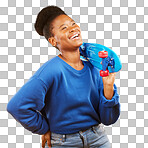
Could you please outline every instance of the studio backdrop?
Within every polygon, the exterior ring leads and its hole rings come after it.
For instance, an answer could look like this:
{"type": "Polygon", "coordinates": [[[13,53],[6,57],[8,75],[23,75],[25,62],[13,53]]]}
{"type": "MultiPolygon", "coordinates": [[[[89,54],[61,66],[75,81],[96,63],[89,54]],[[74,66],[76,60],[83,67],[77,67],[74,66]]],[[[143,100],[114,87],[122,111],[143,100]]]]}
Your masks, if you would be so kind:
{"type": "Polygon", "coordinates": [[[82,32],[83,42],[96,43],[104,45],[110,48],[118,54],[121,60],[123,66],[121,71],[117,73],[115,83],[118,88],[118,92],[120,96],[121,110],[120,118],[118,120],[115,124],[108,126],[104,126],[105,129],[113,148],[148,148],[148,0],[2,0],[0,2],[0,148],[41,148],[41,136],[33,134],[22,127],[6,110],[7,103],[12,97],[37,70],[41,65],[53,57],[59,54],[58,50],[50,45],[44,37],[40,37],[36,32],[34,28],[35,19],[39,11],[43,8],[49,5],[56,5],[63,9],[69,16],[73,18],[80,27],[82,32]]]}

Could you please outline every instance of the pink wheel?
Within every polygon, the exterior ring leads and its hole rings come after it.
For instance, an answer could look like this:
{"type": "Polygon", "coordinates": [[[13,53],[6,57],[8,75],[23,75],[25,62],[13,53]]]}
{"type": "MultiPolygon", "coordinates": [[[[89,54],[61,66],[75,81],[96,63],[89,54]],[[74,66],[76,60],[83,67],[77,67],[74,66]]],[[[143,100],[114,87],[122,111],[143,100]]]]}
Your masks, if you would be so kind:
{"type": "Polygon", "coordinates": [[[109,76],[109,70],[105,70],[107,71],[100,70],[100,76],[103,77],[109,76]]]}
{"type": "Polygon", "coordinates": [[[108,52],[106,51],[99,51],[99,56],[100,58],[104,58],[108,57],[108,52]]]}

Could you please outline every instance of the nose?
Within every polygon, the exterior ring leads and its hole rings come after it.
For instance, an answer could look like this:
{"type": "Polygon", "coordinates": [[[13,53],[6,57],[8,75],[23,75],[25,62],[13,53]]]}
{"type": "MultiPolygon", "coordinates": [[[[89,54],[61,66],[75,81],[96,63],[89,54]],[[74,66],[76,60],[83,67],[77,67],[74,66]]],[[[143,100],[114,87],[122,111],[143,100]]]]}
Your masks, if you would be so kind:
{"type": "Polygon", "coordinates": [[[69,31],[70,32],[74,32],[76,28],[77,27],[71,27],[69,31]]]}

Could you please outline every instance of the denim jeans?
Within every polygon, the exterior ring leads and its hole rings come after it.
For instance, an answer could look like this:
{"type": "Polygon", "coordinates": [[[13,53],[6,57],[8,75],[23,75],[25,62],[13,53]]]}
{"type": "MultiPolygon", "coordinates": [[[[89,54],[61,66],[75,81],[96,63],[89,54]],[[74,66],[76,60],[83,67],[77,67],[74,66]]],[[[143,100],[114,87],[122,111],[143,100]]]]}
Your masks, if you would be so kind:
{"type": "MultiPolygon", "coordinates": [[[[63,134],[65,135],[53,133],[51,131],[51,147],[58,148],[76,148],[111,148],[111,145],[103,127],[99,125],[95,125],[85,131],[80,131],[76,133],[70,134],[63,134]]],[[[45,148],[49,148],[48,147],[46,142],[45,148]]]]}

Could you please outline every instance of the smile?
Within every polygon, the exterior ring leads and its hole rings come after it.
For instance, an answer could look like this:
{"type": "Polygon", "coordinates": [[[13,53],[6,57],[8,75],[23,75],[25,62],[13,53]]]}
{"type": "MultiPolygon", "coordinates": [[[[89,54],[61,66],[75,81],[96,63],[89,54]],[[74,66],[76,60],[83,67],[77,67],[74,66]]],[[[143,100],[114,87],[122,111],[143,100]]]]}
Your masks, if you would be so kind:
{"type": "Polygon", "coordinates": [[[72,40],[80,39],[80,35],[81,34],[77,33],[72,36],[69,38],[72,40]]]}

